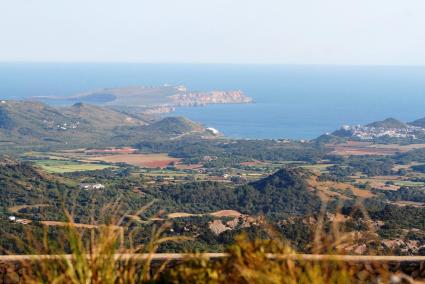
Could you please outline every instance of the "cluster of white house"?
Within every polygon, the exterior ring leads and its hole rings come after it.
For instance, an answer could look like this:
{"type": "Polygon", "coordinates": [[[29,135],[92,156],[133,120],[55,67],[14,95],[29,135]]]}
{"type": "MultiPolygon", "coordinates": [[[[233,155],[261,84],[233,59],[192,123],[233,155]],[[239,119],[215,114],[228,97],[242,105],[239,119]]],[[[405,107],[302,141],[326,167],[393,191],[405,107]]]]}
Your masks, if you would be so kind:
{"type": "Polygon", "coordinates": [[[75,129],[79,126],[80,122],[66,122],[58,123],[52,120],[47,120],[46,118],[43,122],[47,128],[52,129],[62,130],[75,129]]]}
{"type": "Polygon", "coordinates": [[[81,188],[79,189],[88,190],[98,190],[103,189],[106,187],[102,184],[98,183],[81,183],[79,187],[81,188]]]}
{"type": "Polygon", "coordinates": [[[345,125],[341,127],[343,130],[351,132],[352,136],[365,140],[382,137],[403,138],[409,138],[416,139],[418,134],[425,135],[425,128],[407,125],[406,127],[400,128],[373,127],[367,126],[358,125],[354,126],[345,125]]]}

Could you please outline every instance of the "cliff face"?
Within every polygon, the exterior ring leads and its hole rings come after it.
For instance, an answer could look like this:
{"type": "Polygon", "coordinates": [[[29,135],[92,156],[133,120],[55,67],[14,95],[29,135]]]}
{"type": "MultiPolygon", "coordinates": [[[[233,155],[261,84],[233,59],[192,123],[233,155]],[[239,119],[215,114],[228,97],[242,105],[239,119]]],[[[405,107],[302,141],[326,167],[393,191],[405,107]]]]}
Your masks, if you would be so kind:
{"type": "Polygon", "coordinates": [[[245,103],[250,103],[254,100],[248,96],[244,95],[242,91],[213,91],[209,92],[192,92],[180,94],[173,95],[169,97],[173,105],[178,106],[194,106],[212,104],[222,104],[245,103]]]}

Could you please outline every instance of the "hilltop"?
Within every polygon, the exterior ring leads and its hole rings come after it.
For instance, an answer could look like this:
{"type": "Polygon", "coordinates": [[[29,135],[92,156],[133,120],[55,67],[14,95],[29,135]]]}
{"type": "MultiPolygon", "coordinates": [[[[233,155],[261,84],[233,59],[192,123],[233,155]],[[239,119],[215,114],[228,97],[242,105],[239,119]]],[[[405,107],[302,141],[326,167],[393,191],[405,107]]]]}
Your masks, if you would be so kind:
{"type": "Polygon", "coordinates": [[[418,119],[412,122],[409,122],[408,124],[413,126],[425,128],[425,118],[420,118],[422,119],[418,119]]]}
{"type": "Polygon", "coordinates": [[[145,124],[144,122],[113,110],[82,104],[77,104],[67,108],[56,108],[38,102],[22,101],[6,101],[0,105],[0,141],[13,145],[23,145],[27,146],[36,145],[48,145],[81,144],[85,143],[89,144],[96,143],[103,138],[110,136],[114,128],[121,126],[128,127],[145,124]]]}
{"type": "Polygon", "coordinates": [[[369,124],[365,125],[368,127],[380,128],[389,129],[403,129],[407,128],[407,125],[404,123],[394,118],[387,118],[387,119],[380,121],[373,122],[369,124]]]}
{"type": "Polygon", "coordinates": [[[287,214],[304,214],[313,212],[317,212],[320,206],[320,199],[315,193],[309,190],[307,179],[309,172],[299,168],[283,168],[271,175],[257,181],[232,189],[222,185],[206,183],[197,185],[193,184],[184,185],[180,187],[163,188],[156,192],[158,198],[162,198],[167,205],[171,204],[179,210],[184,210],[195,213],[203,212],[206,208],[209,210],[224,210],[228,209],[237,210],[245,214],[255,215],[262,214],[276,214],[281,216],[287,214]]]}

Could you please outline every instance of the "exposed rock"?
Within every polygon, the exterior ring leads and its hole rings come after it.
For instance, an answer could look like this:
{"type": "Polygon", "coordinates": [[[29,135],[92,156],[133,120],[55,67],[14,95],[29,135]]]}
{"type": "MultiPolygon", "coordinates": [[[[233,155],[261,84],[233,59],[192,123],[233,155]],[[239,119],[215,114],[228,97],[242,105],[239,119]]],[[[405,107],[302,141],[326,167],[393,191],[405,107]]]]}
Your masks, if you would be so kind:
{"type": "Polygon", "coordinates": [[[214,234],[219,235],[225,231],[232,229],[223,224],[224,223],[220,220],[215,220],[209,223],[209,228],[214,234]]]}
{"type": "Polygon", "coordinates": [[[212,91],[210,92],[195,92],[179,94],[174,95],[169,97],[171,100],[173,105],[180,106],[192,106],[212,104],[221,104],[244,103],[250,103],[253,101],[252,98],[245,96],[242,91],[212,91]]]}

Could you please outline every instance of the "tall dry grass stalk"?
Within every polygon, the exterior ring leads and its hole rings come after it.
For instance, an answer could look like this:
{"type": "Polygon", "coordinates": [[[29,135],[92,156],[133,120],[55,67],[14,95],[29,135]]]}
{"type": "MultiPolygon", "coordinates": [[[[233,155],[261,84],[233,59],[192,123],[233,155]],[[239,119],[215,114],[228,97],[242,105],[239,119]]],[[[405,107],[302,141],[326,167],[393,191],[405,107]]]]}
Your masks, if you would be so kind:
{"type": "MultiPolygon", "coordinates": [[[[276,284],[334,284],[357,283],[420,283],[399,272],[391,272],[387,264],[369,262],[365,263],[350,263],[338,260],[338,258],[332,259],[332,255],[342,255],[347,253],[346,248],[359,243],[359,238],[351,233],[344,230],[344,226],[337,219],[332,222],[329,228],[325,229],[329,224],[325,224],[326,206],[323,205],[315,226],[313,238],[310,249],[315,254],[325,254],[331,256],[326,260],[307,260],[297,253],[285,239],[270,226],[264,225],[270,239],[250,239],[247,235],[243,234],[236,238],[236,243],[227,250],[229,257],[214,261],[211,261],[199,255],[188,259],[183,263],[166,272],[165,278],[167,283],[194,283],[217,284],[234,283],[249,284],[253,283],[276,284]]],[[[361,240],[366,243],[377,241],[375,229],[363,206],[359,204],[358,209],[362,212],[368,228],[361,240]]]]}
{"type": "MultiPolygon", "coordinates": [[[[171,241],[181,241],[187,238],[164,237],[164,233],[169,229],[170,224],[166,222],[162,225],[153,229],[150,242],[142,245],[133,245],[140,226],[134,226],[130,229],[132,223],[144,223],[140,216],[148,207],[142,209],[131,217],[130,226],[125,229],[122,225],[123,217],[112,225],[103,225],[90,229],[82,229],[76,227],[70,214],[67,215],[69,220],[63,240],[72,256],[53,260],[47,259],[26,267],[27,272],[24,279],[26,283],[56,283],[89,284],[112,283],[117,284],[150,283],[207,283],[211,284],[238,283],[244,284],[259,283],[307,284],[368,283],[414,283],[406,276],[397,276],[391,273],[386,266],[373,263],[362,265],[329,259],[320,261],[309,261],[297,256],[296,252],[286,240],[270,226],[264,225],[264,230],[268,231],[269,239],[252,239],[243,234],[237,237],[235,244],[227,249],[228,256],[220,259],[210,260],[199,254],[172,264],[166,261],[162,263],[153,265],[153,256],[161,244],[171,241]],[[146,257],[141,260],[132,257],[120,258],[116,254],[139,254],[146,253],[146,257]]],[[[356,241],[351,234],[347,233],[339,222],[334,221],[329,229],[325,229],[326,208],[324,206],[316,223],[315,233],[311,245],[312,253],[342,254],[346,246],[356,241]]],[[[52,253],[46,227],[43,243],[45,253],[52,253]]],[[[368,216],[364,210],[365,220],[368,216]]]]}
{"type": "MultiPolygon", "coordinates": [[[[169,230],[171,223],[165,222],[159,226],[154,225],[148,243],[134,245],[134,237],[141,228],[134,223],[147,223],[139,217],[151,204],[149,204],[133,215],[130,223],[123,225],[124,218],[120,218],[117,222],[107,225],[91,226],[87,228],[82,228],[74,223],[71,214],[65,211],[68,221],[63,236],[63,255],[52,259],[47,257],[33,262],[26,262],[22,264],[25,268],[24,283],[36,283],[105,284],[120,284],[149,283],[157,281],[167,265],[167,261],[157,266],[153,267],[151,259],[161,244],[168,242],[179,242],[191,239],[186,237],[164,237],[164,233],[169,230]],[[143,260],[136,258],[137,254],[145,254],[143,260]]],[[[52,253],[51,244],[48,235],[49,227],[44,227],[44,232],[41,249],[33,250],[44,255],[52,253]]],[[[36,240],[32,240],[32,243],[41,243],[36,240]]],[[[112,210],[117,208],[108,208],[112,210]]],[[[56,255],[58,250],[55,250],[56,255]]]]}

